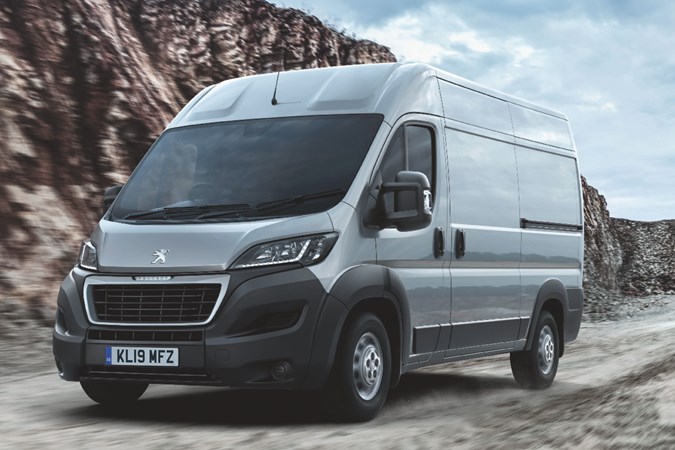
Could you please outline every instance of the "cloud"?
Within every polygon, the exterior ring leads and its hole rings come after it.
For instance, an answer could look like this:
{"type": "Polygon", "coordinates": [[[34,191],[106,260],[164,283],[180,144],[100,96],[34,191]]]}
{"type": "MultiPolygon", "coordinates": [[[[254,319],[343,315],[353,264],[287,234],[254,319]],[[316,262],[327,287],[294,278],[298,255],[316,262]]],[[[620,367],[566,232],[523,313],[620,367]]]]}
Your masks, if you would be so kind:
{"type": "Polygon", "coordinates": [[[364,30],[360,35],[376,42],[382,42],[386,41],[388,46],[395,52],[400,60],[406,60],[409,54],[414,60],[436,64],[441,63],[445,58],[462,57],[463,53],[446,44],[435,39],[429,39],[421,22],[424,19],[404,12],[401,16],[393,18],[386,22],[386,26],[372,26],[364,30]]]}
{"type": "Polygon", "coordinates": [[[316,16],[324,21],[328,21],[341,27],[345,24],[381,24],[392,18],[402,16],[408,11],[412,11],[424,6],[432,0],[325,0],[274,0],[270,2],[279,6],[297,8],[316,16]]]}
{"type": "Polygon", "coordinates": [[[627,1],[597,0],[592,2],[548,0],[477,0],[404,2],[370,2],[346,0],[318,0],[311,3],[331,16],[339,16],[349,31],[387,46],[402,60],[426,62],[491,87],[564,112],[570,119],[579,151],[582,172],[606,197],[613,216],[644,220],[675,218],[675,80],[675,34],[671,31],[675,18],[675,3],[664,0],[627,1]]]}

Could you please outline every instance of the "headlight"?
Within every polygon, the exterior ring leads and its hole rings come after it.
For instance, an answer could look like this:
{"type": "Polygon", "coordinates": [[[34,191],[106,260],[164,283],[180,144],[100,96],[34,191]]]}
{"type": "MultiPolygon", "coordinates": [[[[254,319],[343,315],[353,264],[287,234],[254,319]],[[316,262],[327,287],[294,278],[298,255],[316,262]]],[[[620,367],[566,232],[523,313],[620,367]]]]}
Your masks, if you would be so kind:
{"type": "Polygon", "coordinates": [[[250,249],[237,259],[231,268],[237,269],[266,266],[298,262],[304,265],[316,264],[325,258],[329,253],[338,237],[337,233],[327,233],[329,234],[300,237],[272,242],[258,245],[250,249]]]}
{"type": "Polygon", "coordinates": [[[97,257],[97,253],[96,249],[89,240],[87,240],[82,242],[81,248],[79,254],[78,261],[78,265],[82,268],[95,271],[98,270],[97,257]]]}

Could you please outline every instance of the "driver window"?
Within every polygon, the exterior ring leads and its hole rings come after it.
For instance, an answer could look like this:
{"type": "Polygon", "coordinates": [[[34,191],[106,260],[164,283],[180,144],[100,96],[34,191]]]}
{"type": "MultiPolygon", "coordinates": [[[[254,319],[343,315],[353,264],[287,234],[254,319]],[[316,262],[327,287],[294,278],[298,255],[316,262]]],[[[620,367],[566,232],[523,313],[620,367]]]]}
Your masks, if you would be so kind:
{"type": "Polygon", "coordinates": [[[405,160],[403,132],[404,127],[400,127],[396,132],[393,139],[389,145],[381,165],[381,170],[382,180],[384,183],[396,181],[395,180],[397,173],[405,169],[406,165],[405,160]]]}
{"type": "Polygon", "coordinates": [[[404,170],[416,171],[426,174],[432,188],[432,193],[435,192],[435,183],[434,170],[435,164],[433,138],[432,130],[427,127],[416,125],[404,125],[397,130],[387,150],[381,165],[382,182],[394,182],[398,172],[404,170]]]}

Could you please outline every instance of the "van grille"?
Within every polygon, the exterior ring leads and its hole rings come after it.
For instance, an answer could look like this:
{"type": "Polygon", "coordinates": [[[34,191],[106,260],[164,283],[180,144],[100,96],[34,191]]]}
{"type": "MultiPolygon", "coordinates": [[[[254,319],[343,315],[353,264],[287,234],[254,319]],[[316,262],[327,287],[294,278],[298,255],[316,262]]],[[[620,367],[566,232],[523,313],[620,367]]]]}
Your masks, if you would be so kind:
{"type": "Polygon", "coordinates": [[[138,285],[113,284],[111,285],[96,285],[92,286],[94,310],[98,320],[103,322],[122,323],[197,323],[206,321],[210,316],[214,308],[220,292],[221,284],[170,284],[160,285],[156,284],[138,285]]]}

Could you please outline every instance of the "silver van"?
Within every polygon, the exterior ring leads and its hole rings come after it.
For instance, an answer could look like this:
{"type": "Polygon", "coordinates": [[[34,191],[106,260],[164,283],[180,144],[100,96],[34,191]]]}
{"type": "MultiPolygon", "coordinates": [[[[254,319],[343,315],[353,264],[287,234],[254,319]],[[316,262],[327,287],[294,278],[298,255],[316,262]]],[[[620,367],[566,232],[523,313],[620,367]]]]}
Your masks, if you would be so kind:
{"type": "Polygon", "coordinates": [[[59,376],[77,382],[96,403],[119,405],[137,400],[151,383],[217,385],[252,388],[319,390],[327,410],[342,420],[369,420],[376,415],[403,373],[424,366],[508,352],[515,380],[525,388],[546,388],[553,382],[566,343],[577,338],[582,312],[583,214],[577,155],[566,116],[512,97],[423,64],[378,64],[282,72],[234,79],[204,89],[170,123],[123,186],[106,191],[106,212],[88,241],[83,242],[76,266],[64,281],[59,293],[53,345],[59,376]]]}

